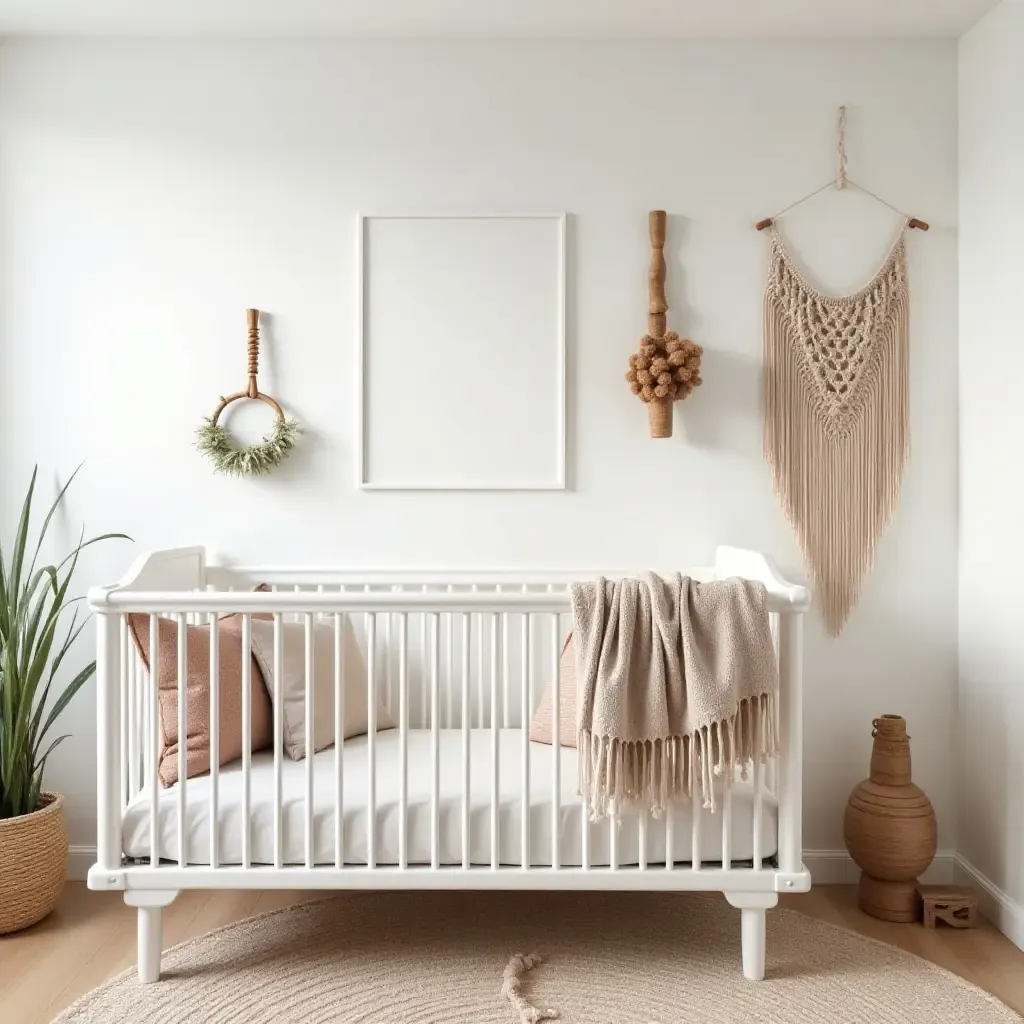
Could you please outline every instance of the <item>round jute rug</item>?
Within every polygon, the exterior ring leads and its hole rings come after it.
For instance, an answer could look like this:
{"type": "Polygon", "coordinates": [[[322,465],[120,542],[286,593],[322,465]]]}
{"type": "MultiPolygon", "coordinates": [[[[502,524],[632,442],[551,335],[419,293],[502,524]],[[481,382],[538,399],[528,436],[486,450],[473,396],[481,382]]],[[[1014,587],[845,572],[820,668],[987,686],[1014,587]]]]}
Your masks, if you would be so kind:
{"type": "Polygon", "coordinates": [[[438,893],[349,893],[244,921],[165,952],[161,982],[140,986],[132,970],[89,994],[58,1018],[64,1024],[315,1024],[319,1022],[515,1024],[521,1016],[501,990],[513,953],[540,954],[546,961],[522,975],[521,998],[537,1007],[557,1010],[566,1024],[745,1024],[761,1020],[780,1024],[1019,1024],[1020,1018],[985,992],[913,955],[788,910],[768,913],[768,974],[762,983],[745,982],[740,969],[739,916],[718,894],[438,893]]]}

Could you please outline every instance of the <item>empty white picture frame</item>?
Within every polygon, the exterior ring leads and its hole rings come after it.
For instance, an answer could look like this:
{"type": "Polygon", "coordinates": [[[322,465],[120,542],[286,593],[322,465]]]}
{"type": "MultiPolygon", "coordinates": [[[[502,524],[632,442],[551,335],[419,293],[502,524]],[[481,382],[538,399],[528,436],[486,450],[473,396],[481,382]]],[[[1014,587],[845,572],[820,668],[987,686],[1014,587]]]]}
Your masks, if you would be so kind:
{"type": "Polygon", "coordinates": [[[358,485],[367,490],[522,490],[566,488],[565,214],[473,214],[359,215],[358,220],[358,485]]]}

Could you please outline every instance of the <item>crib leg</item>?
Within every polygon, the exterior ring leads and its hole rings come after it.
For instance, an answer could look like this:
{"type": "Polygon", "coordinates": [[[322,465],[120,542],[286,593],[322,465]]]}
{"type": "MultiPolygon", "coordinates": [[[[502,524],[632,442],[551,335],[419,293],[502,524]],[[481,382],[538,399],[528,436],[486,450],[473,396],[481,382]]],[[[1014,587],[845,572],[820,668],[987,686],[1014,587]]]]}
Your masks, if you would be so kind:
{"type": "Polygon", "coordinates": [[[741,937],[743,973],[746,980],[759,981],[763,979],[765,974],[766,932],[766,910],[777,905],[778,897],[776,893],[726,893],[726,898],[730,904],[741,910],[741,937]]]}
{"type": "Polygon", "coordinates": [[[171,903],[177,895],[177,891],[146,891],[130,890],[125,893],[125,903],[137,908],[137,966],[139,982],[144,984],[158,981],[160,976],[160,966],[162,950],[162,930],[163,908],[171,903]]]}

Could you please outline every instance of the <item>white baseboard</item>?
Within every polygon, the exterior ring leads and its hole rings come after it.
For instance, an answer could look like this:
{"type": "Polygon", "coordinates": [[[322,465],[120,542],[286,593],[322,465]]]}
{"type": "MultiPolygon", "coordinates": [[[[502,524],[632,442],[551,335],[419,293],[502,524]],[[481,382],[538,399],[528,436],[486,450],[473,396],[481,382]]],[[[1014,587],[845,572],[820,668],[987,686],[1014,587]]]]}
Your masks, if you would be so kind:
{"type": "Polygon", "coordinates": [[[96,861],[96,846],[72,845],[69,850],[69,854],[66,878],[71,881],[86,881],[88,870],[96,861]]]}
{"type": "Polygon", "coordinates": [[[978,891],[979,908],[983,916],[1016,945],[1024,951],[1024,906],[1012,899],[989,879],[957,853],[954,859],[954,881],[958,884],[968,885],[978,891]]]}
{"type": "MultiPolygon", "coordinates": [[[[856,884],[860,876],[860,870],[845,849],[831,850],[804,850],[803,860],[812,877],[813,884],[818,885],[845,884],[856,884]]],[[[951,884],[954,880],[954,867],[955,853],[951,850],[938,850],[932,863],[919,879],[923,884],[951,884]]]]}

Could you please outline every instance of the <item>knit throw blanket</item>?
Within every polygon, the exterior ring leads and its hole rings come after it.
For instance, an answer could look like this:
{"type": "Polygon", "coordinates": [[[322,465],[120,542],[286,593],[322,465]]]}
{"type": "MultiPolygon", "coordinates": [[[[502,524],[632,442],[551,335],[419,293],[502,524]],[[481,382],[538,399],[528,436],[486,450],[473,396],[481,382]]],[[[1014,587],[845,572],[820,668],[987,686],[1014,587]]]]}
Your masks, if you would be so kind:
{"type": "Polygon", "coordinates": [[[577,705],[579,789],[594,821],[630,805],[644,806],[658,816],[668,803],[699,796],[704,807],[715,810],[715,776],[730,786],[738,769],[778,753],[777,703],[779,681],[763,584],[739,579],[702,583],[677,574],[665,579],[648,572],[638,579],[573,584],[571,592],[577,667],[577,705]]]}
{"type": "Polygon", "coordinates": [[[863,578],[873,565],[877,541],[896,508],[909,446],[908,295],[904,236],[902,232],[872,282],[852,296],[824,296],[801,277],[776,230],[771,241],[770,269],[764,305],[765,453],[771,466],[774,488],[797,535],[829,633],[839,634],[858,595],[863,578]]]}

